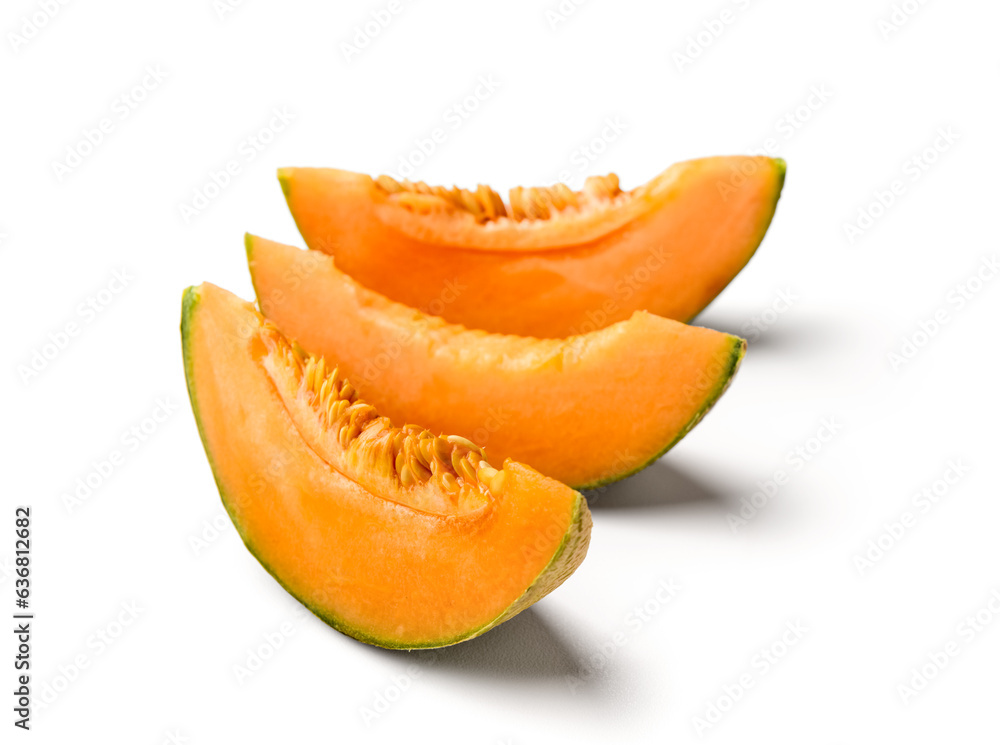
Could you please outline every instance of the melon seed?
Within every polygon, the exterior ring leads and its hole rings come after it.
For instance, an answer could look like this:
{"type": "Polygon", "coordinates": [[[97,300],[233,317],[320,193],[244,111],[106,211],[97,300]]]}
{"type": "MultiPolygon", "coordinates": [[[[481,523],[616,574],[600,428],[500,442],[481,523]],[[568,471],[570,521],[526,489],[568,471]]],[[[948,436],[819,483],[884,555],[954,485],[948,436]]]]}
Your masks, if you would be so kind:
{"type": "Polygon", "coordinates": [[[482,452],[481,448],[471,441],[461,436],[455,435],[450,435],[446,438],[449,443],[461,446],[471,451],[478,452],[481,456],[482,452]]]}
{"type": "Polygon", "coordinates": [[[489,490],[493,495],[498,497],[502,495],[505,482],[505,471],[499,469],[492,477],[488,479],[487,485],[489,490]]]}
{"type": "Polygon", "coordinates": [[[461,476],[469,483],[476,483],[476,470],[474,465],[470,462],[470,458],[467,456],[458,460],[456,470],[457,475],[461,476]]]}
{"type": "Polygon", "coordinates": [[[400,481],[404,487],[410,487],[416,485],[416,479],[408,465],[403,465],[399,472],[400,481]]]}
{"type": "Polygon", "coordinates": [[[417,459],[415,459],[408,462],[404,467],[408,467],[412,472],[420,481],[424,482],[430,479],[432,475],[431,471],[417,459]]]}

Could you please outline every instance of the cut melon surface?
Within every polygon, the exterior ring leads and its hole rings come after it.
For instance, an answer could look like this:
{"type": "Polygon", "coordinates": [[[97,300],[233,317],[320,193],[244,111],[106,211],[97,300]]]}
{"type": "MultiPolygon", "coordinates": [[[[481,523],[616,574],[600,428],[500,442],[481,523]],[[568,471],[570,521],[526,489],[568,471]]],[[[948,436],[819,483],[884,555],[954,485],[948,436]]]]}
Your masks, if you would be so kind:
{"type": "Polygon", "coordinates": [[[250,304],[209,283],[184,292],[181,328],[186,379],[199,431],[224,504],[246,546],[280,584],[327,623],[351,637],[386,648],[444,647],[476,636],[519,613],[563,582],[584,559],[592,521],[582,495],[520,463],[509,461],[495,469],[475,444],[456,436],[438,437],[418,426],[396,427],[361,397],[343,373],[289,341],[250,304]]]}
{"type": "Polygon", "coordinates": [[[566,339],[539,339],[471,330],[390,300],[339,271],[332,257],[321,252],[307,251],[248,235],[246,241],[248,261],[261,310],[280,330],[310,352],[334,359],[366,400],[394,420],[414,422],[435,432],[462,435],[482,447],[495,463],[512,458],[577,488],[590,488],[625,477],[655,460],[691,430],[727,389],[746,350],[745,342],[738,337],[704,328],[693,327],[641,311],[604,329],[566,339]]]}
{"type": "Polygon", "coordinates": [[[563,186],[512,190],[506,202],[486,185],[473,190],[449,189],[325,168],[282,168],[278,176],[291,213],[308,247],[334,255],[341,270],[395,301],[439,315],[449,321],[494,332],[552,338],[582,334],[629,318],[637,309],[688,322],[712,301],[750,260],[770,225],[785,179],[785,162],[777,158],[732,156],[700,159],[675,164],[647,184],[622,192],[616,176],[593,177],[576,193],[563,186]]]}

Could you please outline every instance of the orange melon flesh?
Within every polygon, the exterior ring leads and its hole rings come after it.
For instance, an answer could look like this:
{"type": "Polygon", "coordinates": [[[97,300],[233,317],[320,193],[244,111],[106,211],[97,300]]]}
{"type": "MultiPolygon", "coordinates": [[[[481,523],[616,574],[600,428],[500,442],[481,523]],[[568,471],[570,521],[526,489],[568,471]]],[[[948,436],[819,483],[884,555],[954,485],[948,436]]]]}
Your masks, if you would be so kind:
{"type": "Polygon", "coordinates": [[[208,283],[185,292],[182,319],[185,368],[193,410],[225,506],[249,550],[292,595],[337,629],[363,641],[385,647],[413,648],[442,646],[474,637],[519,612],[561,583],[583,559],[589,539],[590,516],[581,494],[520,464],[509,461],[497,470],[479,457],[477,448],[459,438],[439,439],[417,427],[395,428],[360,399],[341,374],[289,344],[251,305],[208,283]],[[414,480],[399,478],[399,460],[418,470],[421,448],[433,451],[423,462],[433,470],[414,480]]]}
{"type": "Polygon", "coordinates": [[[513,190],[509,205],[486,186],[474,191],[448,190],[332,169],[284,168],[278,174],[291,213],[308,247],[334,255],[341,270],[393,300],[439,315],[451,322],[501,333],[555,338],[584,333],[627,319],[638,309],[681,321],[691,320],[737,275],[758,247],[771,221],[784,181],[785,161],[761,157],[717,157],[677,163],[645,185],[620,193],[615,176],[591,179],[580,193],[565,188],[513,190]]]}
{"type": "Polygon", "coordinates": [[[588,488],[619,479],[654,461],[688,432],[725,391],[745,351],[745,342],[737,337],[636,311],[630,319],[585,335],[559,340],[492,334],[455,325],[387,299],[339,271],[332,258],[320,252],[303,250],[247,235],[247,254],[261,311],[283,332],[310,351],[336,360],[364,397],[392,419],[413,421],[436,432],[458,433],[483,447],[496,463],[510,457],[577,488],[588,488]]]}

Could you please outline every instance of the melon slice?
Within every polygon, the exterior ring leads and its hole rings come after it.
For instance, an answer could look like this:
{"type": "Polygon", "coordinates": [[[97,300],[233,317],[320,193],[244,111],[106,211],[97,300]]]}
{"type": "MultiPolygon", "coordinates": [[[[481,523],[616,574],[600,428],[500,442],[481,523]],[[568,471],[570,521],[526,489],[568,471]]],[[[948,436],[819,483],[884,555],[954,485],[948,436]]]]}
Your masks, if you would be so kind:
{"type": "Polygon", "coordinates": [[[384,647],[411,648],[446,646],[477,636],[531,605],[564,581],[584,559],[592,521],[581,494],[512,460],[494,469],[474,444],[460,437],[436,437],[418,426],[395,427],[361,398],[342,373],[290,343],[248,303],[208,283],[184,294],[181,330],[188,389],[202,439],[225,507],[249,550],[286,589],[331,626],[362,641],[384,647]]]}
{"type": "Polygon", "coordinates": [[[629,318],[639,309],[688,322],[722,291],[751,258],[771,222],[784,181],[785,161],[761,157],[717,157],[678,163],[649,182],[630,191],[622,191],[615,175],[589,178],[583,190],[575,193],[562,184],[550,188],[512,189],[507,202],[486,185],[474,191],[433,187],[332,169],[284,168],[278,175],[291,212],[308,246],[334,255],[341,270],[393,300],[443,316],[448,321],[495,332],[542,337],[563,337],[591,331],[629,318]]]}
{"type": "Polygon", "coordinates": [[[365,398],[393,420],[413,421],[434,431],[461,435],[484,447],[496,463],[510,457],[577,488],[589,488],[621,478],[649,464],[682,438],[725,392],[745,352],[745,342],[736,336],[690,326],[641,311],[600,331],[560,340],[492,334],[455,325],[384,298],[338,270],[333,259],[322,252],[302,250],[248,235],[246,241],[249,265],[261,310],[280,330],[310,351],[335,360],[365,398]]]}

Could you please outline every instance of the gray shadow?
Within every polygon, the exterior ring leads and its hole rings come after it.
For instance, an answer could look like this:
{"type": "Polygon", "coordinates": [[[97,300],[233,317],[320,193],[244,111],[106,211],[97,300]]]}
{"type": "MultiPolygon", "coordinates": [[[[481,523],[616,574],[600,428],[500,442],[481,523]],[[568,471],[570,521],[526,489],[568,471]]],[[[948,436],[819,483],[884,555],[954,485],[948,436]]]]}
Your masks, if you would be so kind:
{"type": "Polygon", "coordinates": [[[743,327],[753,314],[744,317],[711,311],[707,311],[693,320],[690,325],[708,328],[746,338],[750,349],[757,351],[789,353],[787,352],[811,352],[826,349],[842,340],[844,336],[842,328],[827,321],[789,316],[780,318],[772,325],[758,332],[755,339],[753,331],[746,331],[743,327]]]}
{"type": "Polygon", "coordinates": [[[371,648],[377,653],[415,662],[427,671],[439,670],[486,682],[561,679],[569,675],[577,675],[582,663],[571,646],[535,607],[531,607],[480,637],[449,647],[428,650],[400,651],[371,648]]]}
{"type": "Polygon", "coordinates": [[[590,508],[596,512],[605,511],[647,510],[680,505],[710,505],[726,511],[731,507],[731,499],[724,490],[661,459],[636,474],[626,479],[595,490],[585,492],[590,508]]]}

